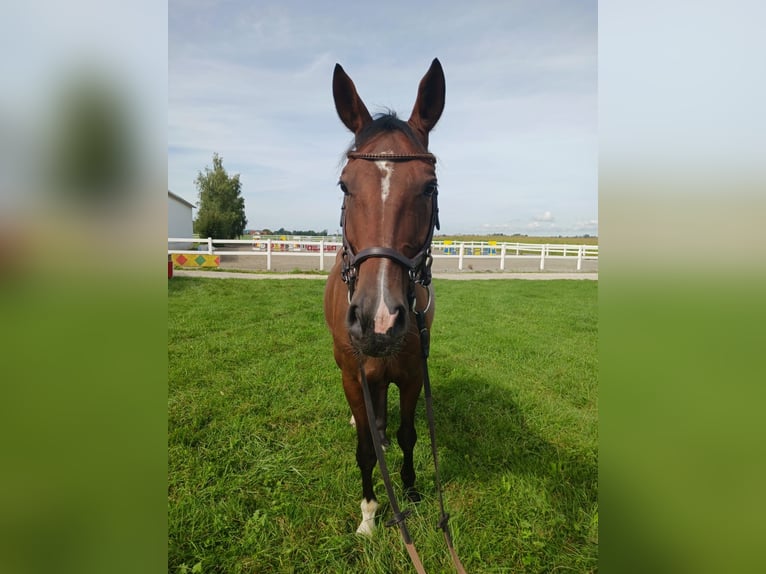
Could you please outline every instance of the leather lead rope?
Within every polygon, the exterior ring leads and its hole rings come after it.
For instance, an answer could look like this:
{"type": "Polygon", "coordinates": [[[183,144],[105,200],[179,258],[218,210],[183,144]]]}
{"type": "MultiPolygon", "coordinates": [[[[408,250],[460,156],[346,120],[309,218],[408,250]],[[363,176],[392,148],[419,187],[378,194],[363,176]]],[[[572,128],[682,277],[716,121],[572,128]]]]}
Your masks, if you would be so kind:
{"type": "Polygon", "coordinates": [[[364,369],[364,365],[360,361],[360,370],[363,393],[369,428],[371,433],[375,452],[389,500],[394,515],[392,519],[386,522],[386,526],[398,525],[403,540],[412,562],[419,574],[426,574],[423,566],[410,535],[405,522],[411,511],[401,512],[399,508],[391,482],[375,421],[375,415],[368,383],[364,369]]]}
{"type": "MultiPolygon", "coordinates": [[[[422,359],[422,365],[426,408],[435,474],[435,483],[438,494],[441,515],[436,529],[441,529],[448,547],[452,561],[458,574],[467,574],[455,550],[448,524],[449,514],[445,512],[443,494],[439,474],[438,457],[435,433],[435,421],[433,410],[432,396],[427,361],[430,351],[430,334],[425,322],[425,312],[416,311],[415,315],[420,336],[422,359]]],[[[364,369],[364,365],[361,361],[359,366],[366,412],[375,452],[394,517],[386,522],[386,526],[398,526],[407,551],[418,574],[426,574],[405,522],[411,511],[401,512],[399,508],[391,482],[379,436],[375,423],[375,415],[368,383],[364,369]]]]}
{"type": "Polygon", "coordinates": [[[435,432],[435,422],[429,373],[427,364],[427,360],[430,352],[430,335],[425,320],[425,313],[416,311],[415,314],[420,335],[421,347],[425,401],[435,473],[435,483],[438,494],[441,515],[436,528],[442,530],[454,565],[458,574],[466,574],[463,566],[455,550],[448,524],[449,514],[445,512],[443,494],[439,473],[438,456],[435,432]]]}

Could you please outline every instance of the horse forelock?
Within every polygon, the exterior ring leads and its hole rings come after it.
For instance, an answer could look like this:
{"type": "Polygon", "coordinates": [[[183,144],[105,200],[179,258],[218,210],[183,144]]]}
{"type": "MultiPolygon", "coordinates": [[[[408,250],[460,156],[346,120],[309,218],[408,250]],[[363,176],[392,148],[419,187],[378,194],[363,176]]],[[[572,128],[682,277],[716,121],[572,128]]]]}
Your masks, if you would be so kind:
{"type": "Polygon", "coordinates": [[[346,153],[359,150],[378,136],[382,134],[397,132],[403,133],[412,144],[417,152],[427,152],[426,147],[416,133],[408,123],[399,119],[394,111],[389,110],[385,113],[377,114],[372,121],[359,132],[355,137],[351,145],[346,151],[346,153]]]}

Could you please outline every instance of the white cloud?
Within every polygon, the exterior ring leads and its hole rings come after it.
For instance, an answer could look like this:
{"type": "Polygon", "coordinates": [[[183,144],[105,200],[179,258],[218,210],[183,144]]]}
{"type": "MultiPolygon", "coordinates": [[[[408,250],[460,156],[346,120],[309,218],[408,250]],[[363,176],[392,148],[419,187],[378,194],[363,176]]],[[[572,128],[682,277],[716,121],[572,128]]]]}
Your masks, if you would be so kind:
{"type": "Polygon", "coordinates": [[[551,222],[555,221],[555,219],[550,211],[546,211],[541,215],[535,217],[535,221],[538,222],[551,222]]]}

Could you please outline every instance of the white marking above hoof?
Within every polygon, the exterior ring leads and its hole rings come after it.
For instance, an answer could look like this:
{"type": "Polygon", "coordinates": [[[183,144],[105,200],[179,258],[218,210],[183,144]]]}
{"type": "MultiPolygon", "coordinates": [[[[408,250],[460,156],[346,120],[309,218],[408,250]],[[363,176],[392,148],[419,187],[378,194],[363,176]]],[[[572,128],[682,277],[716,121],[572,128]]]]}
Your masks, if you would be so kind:
{"type": "Polygon", "coordinates": [[[375,513],[378,507],[378,503],[374,500],[368,501],[366,499],[362,499],[360,507],[362,511],[362,521],[356,531],[356,533],[365,536],[370,537],[374,534],[375,528],[375,513]]]}
{"type": "Polygon", "coordinates": [[[349,424],[354,427],[356,427],[356,422],[354,417],[352,413],[349,423],[349,424]]]}

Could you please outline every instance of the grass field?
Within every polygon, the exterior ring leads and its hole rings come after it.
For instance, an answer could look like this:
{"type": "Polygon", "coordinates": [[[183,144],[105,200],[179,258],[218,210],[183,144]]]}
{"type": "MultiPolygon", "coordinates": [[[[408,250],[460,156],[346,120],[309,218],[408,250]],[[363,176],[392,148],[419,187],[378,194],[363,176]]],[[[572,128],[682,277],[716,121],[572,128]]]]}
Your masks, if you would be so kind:
{"type": "MultiPolygon", "coordinates": [[[[323,281],[175,278],[168,282],[169,395],[168,400],[168,572],[396,573],[412,571],[397,530],[380,527],[372,541],[354,535],[360,517],[361,481],[354,457],[355,440],[322,314],[323,281]]],[[[598,549],[597,458],[597,282],[585,281],[436,281],[437,315],[432,334],[431,370],[442,477],[456,547],[468,573],[525,572],[596,572],[598,549]]],[[[422,399],[418,411],[415,466],[423,499],[407,522],[428,573],[453,572],[443,539],[434,527],[439,514],[422,399]]],[[[387,457],[399,493],[401,453],[394,440],[387,457]]],[[[391,517],[378,469],[374,474],[383,521],[391,517]]],[[[398,427],[396,388],[391,388],[389,431],[398,427]]]]}

